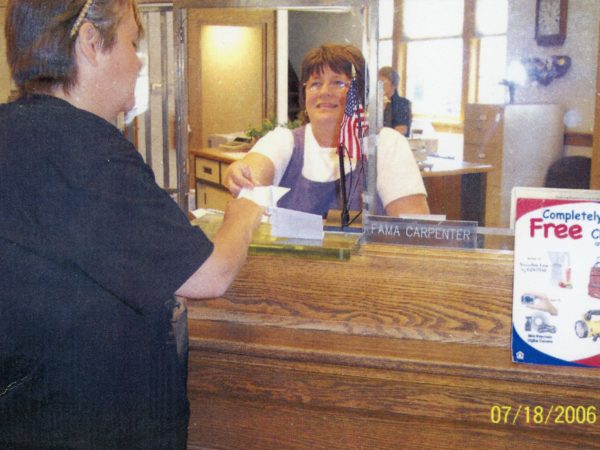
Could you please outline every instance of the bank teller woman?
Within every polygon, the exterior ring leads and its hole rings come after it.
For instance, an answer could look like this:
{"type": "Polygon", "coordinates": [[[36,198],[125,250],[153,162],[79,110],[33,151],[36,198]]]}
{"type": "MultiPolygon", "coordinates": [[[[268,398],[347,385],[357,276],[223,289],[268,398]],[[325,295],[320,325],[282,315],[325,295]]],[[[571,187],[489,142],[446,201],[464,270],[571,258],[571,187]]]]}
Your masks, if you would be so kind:
{"type": "MultiPolygon", "coordinates": [[[[263,185],[276,185],[288,187],[290,191],[279,201],[278,206],[325,216],[329,209],[341,209],[339,191],[340,175],[337,151],[341,124],[347,95],[354,69],[361,101],[365,99],[365,61],[360,51],[355,46],[328,44],[310,50],[304,57],[301,68],[301,86],[300,105],[304,112],[305,125],[293,130],[281,127],[270,132],[258,141],[243,159],[232,164],[226,173],[225,182],[232,194],[236,197],[242,189],[263,185]]],[[[377,161],[377,204],[380,212],[394,217],[403,214],[428,214],[429,210],[426,198],[426,192],[419,170],[406,139],[398,131],[384,127],[379,134],[377,161]]],[[[345,157],[346,183],[350,193],[349,210],[361,210],[361,177],[365,175],[360,160],[345,157]]]]}

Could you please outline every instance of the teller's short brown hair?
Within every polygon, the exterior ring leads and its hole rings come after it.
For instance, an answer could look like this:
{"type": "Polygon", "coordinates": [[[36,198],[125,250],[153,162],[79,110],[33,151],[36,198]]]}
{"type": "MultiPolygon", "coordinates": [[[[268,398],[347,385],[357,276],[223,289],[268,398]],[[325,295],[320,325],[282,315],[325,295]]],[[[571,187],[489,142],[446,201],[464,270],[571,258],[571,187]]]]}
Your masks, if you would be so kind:
{"type": "MultiPolygon", "coordinates": [[[[301,111],[305,111],[305,91],[304,87],[311,75],[323,73],[324,68],[328,67],[333,71],[337,73],[342,73],[351,78],[354,70],[357,82],[360,98],[363,105],[365,104],[366,86],[366,67],[365,60],[359,49],[351,45],[327,44],[311,49],[305,55],[301,67],[301,73],[299,102],[301,111]]],[[[305,123],[309,120],[305,113],[302,118],[305,123]]]]}

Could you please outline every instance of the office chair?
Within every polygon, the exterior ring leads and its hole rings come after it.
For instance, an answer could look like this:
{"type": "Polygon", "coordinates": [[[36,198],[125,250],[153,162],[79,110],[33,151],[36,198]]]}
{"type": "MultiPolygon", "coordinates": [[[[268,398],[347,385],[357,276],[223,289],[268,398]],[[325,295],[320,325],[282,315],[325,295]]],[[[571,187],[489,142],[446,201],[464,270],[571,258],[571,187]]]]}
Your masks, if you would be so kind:
{"type": "Polygon", "coordinates": [[[591,158],[583,156],[568,156],[559,159],[551,164],[546,174],[544,187],[557,188],[582,189],[589,189],[590,185],[591,158]]]}

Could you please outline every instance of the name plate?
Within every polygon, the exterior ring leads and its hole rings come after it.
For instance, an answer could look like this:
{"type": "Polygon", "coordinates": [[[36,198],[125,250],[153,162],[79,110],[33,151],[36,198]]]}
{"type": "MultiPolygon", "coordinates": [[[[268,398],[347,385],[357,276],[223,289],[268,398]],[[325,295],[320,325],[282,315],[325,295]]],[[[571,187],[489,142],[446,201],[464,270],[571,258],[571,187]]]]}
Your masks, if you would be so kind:
{"type": "Polygon", "coordinates": [[[474,221],[444,221],[420,219],[406,219],[383,216],[370,216],[364,227],[364,238],[365,242],[426,246],[472,248],[477,248],[477,231],[478,223],[474,221]]]}

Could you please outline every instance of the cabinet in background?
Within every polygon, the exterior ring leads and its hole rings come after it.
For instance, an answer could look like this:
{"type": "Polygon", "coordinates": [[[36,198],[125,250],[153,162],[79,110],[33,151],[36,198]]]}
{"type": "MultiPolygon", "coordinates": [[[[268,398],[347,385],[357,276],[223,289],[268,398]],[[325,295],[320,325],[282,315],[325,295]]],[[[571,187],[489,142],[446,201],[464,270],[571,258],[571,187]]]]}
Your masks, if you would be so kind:
{"type": "Polygon", "coordinates": [[[511,190],[515,186],[542,187],[549,165],[563,155],[563,139],[564,131],[562,106],[552,104],[508,105],[468,104],[465,112],[464,133],[464,160],[489,164],[494,167],[488,174],[487,181],[485,227],[509,227],[511,190]]]}
{"type": "Polygon", "coordinates": [[[194,161],[195,184],[196,194],[196,208],[211,208],[224,210],[227,202],[233,198],[223,184],[224,180],[224,175],[229,163],[203,157],[195,156],[194,161]]]}

